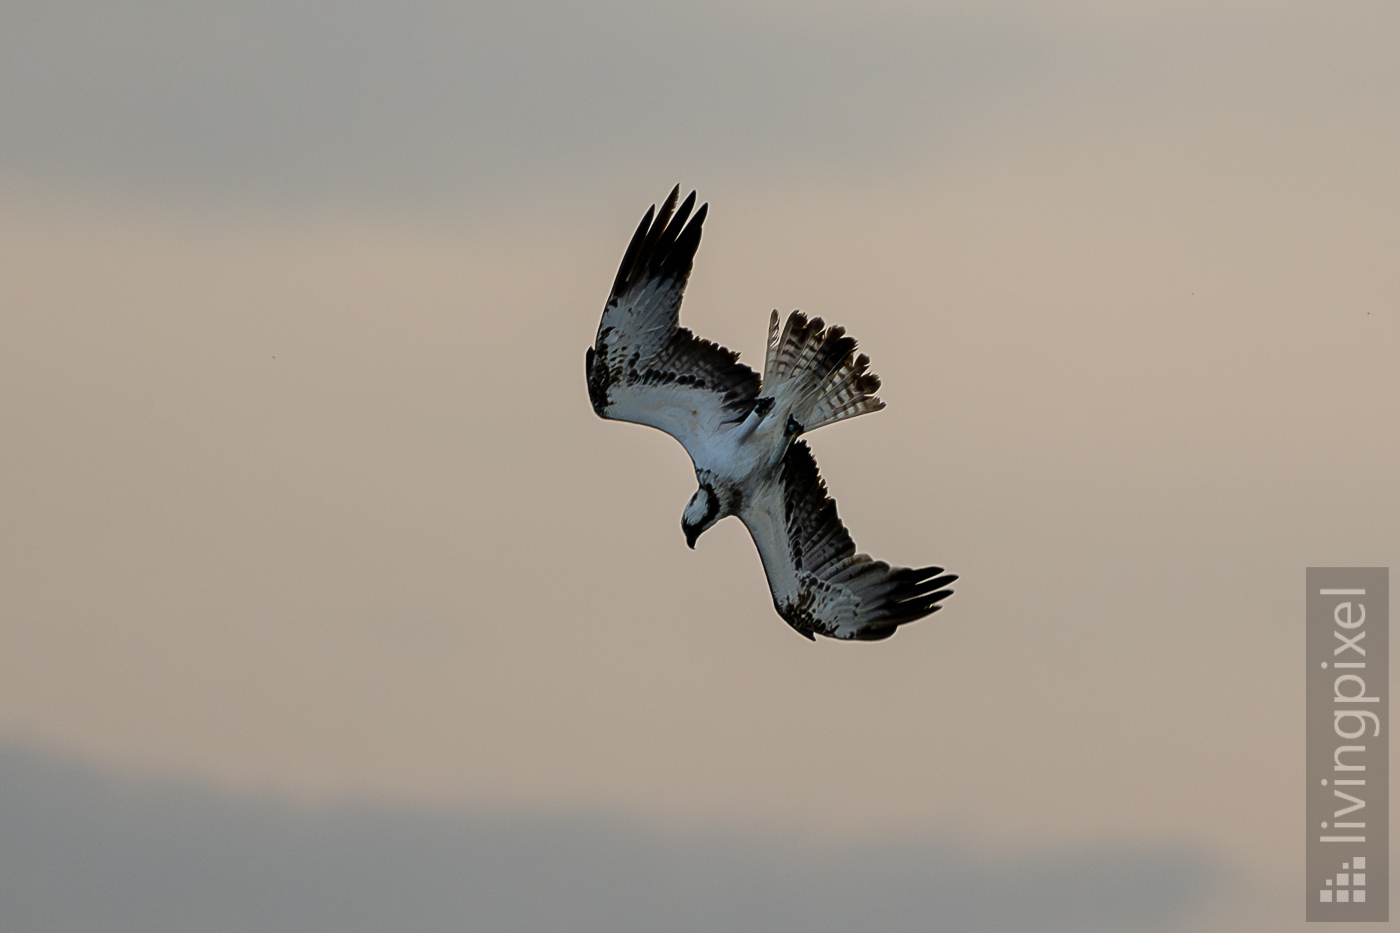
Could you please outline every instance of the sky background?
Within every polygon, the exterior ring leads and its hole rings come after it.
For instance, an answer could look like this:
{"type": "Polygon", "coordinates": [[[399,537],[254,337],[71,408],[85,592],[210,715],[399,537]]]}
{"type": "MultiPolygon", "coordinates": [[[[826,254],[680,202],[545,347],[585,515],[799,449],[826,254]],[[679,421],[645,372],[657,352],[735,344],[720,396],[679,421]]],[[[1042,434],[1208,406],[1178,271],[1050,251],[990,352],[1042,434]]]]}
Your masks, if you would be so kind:
{"type": "Polygon", "coordinates": [[[1400,15],[1392,3],[434,3],[144,3],[10,2],[0,9],[0,843],[0,925],[30,930],[219,929],[853,929],[1077,929],[1302,930],[1303,572],[1308,565],[1400,565],[1400,173],[1400,15]],[[808,438],[859,547],[896,564],[941,564],[962,577],[943,611],[877,644],[808,643],[775,616],[754,547],[738,522],[723,522],[687,551],[678,521],[695,479],[681,446],[656,431],[597,420],[587,403],[582,357],[635,222],[678,181],[712,206],[681,320],[759,365],[769,310],[801,310],[847,327],[871,357],[888,409],[808,438]]]}

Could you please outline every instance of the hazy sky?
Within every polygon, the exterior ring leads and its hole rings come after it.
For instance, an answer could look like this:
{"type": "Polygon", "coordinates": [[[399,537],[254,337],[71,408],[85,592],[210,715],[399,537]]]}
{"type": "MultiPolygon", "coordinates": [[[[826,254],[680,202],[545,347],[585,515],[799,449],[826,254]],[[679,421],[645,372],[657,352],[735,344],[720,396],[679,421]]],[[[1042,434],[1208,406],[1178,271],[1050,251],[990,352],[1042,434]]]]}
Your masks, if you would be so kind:
{"type": "Polygon", "coordinates": [[[7,3],[0,12],[0,620],[0,741],[56,754],[95,774],[178,776],[237,807],[360,802],[523,820],[583,818],[670,833],[736,833],[973,853],[985,862],[1124,850],[1180,858],[1221,885],[1208,908],[1144,919],[1190,930],[1301,927],[1302,587],[1307,565],[1400,565],[1400,283],[1393,269],[1400,242],[1400,17],[1392,4],[716,4],[148,3],[7,3]],[[807,643],[774,614],[754,548],[738,522],[724,522],[687,551],[678,521],[695,482],[683,449],[662,434],[593,417],[581,374],[604,297],[636,219],[678,181],[712,204],[682,322],[758,361],[769,310],[799,308],[849,328],[884,381],[885,412],[815,433],[810,441],[859,547],[898,564],[938,563],[963,576],[943,611],[876,645],[807,643]]]}

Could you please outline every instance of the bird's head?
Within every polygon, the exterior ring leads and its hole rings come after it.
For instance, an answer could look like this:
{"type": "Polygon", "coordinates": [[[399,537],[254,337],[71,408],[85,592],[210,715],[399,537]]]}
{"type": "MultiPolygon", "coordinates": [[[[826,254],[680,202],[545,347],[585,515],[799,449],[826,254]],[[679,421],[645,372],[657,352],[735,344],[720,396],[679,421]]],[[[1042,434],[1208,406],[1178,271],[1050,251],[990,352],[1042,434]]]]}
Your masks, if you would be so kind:
{"type": "Polygon", "coordinates": [[[714,525],[720,518],[720,502],[712,487],[702,483],[689,501],[683,513],[681,525],[686,538],[687,545],[693,549],[698,536],[714,525]]]}

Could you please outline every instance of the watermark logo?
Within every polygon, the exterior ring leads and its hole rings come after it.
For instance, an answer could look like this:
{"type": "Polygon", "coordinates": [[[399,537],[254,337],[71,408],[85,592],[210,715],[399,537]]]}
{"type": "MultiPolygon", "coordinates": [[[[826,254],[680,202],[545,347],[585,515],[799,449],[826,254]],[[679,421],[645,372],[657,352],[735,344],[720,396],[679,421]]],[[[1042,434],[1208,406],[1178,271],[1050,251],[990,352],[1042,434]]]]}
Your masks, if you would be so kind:
{"type": "Polygon", "coordinates": [[[1388,568],[1308,568],[1306,605],[1307,685],[1306,709],[1307,839],[1307,921],[1388,921],[1388,568]]]}
{"type": "Polygon", "coordinates": [[[1356,856],[1349,862],[1343,861],[1340,866],[1341,870],[1335,875],[1335,886],[1332,878],[1325,880],[1324,885],[1318,892],[1319,903],[1366,903],[1366,876],[1365,872],[1366,860],[1364,856],[1356,856]]]}

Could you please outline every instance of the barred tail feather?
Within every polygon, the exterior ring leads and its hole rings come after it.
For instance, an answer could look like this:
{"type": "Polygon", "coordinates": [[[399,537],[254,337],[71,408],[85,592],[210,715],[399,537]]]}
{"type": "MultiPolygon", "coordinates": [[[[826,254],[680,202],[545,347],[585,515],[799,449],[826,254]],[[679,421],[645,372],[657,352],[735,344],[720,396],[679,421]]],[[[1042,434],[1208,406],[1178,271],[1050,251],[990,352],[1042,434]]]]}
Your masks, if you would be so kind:
{"type": "Polygon", "coordinates": [[[863,414],[878,411],[885,407],[883,402],[874,395],[881,385],[880,377],[867,371],[869,360],[863,353],[853,358],[847,357],[840,368],[834,372],[818,393],[818,400],[804,424],[807,431],[863,414]]]}
{"type": "Polygon", "coordinates": [[[878,375],[868,372],[869,358],[855,353],[856,341],[845,335],[844,328],[837,326],[826,328],[821,318],[808,319],[800,311],[790,314],[780,334],[778,330],[778,311],[771,314],[762,393],[775,396],[783,386],[789,387],[785,395],[792,399],[792,415],[807,431],[866,413],[881,410],[885,404],[873,395],[881,385],[878,375]]]}

